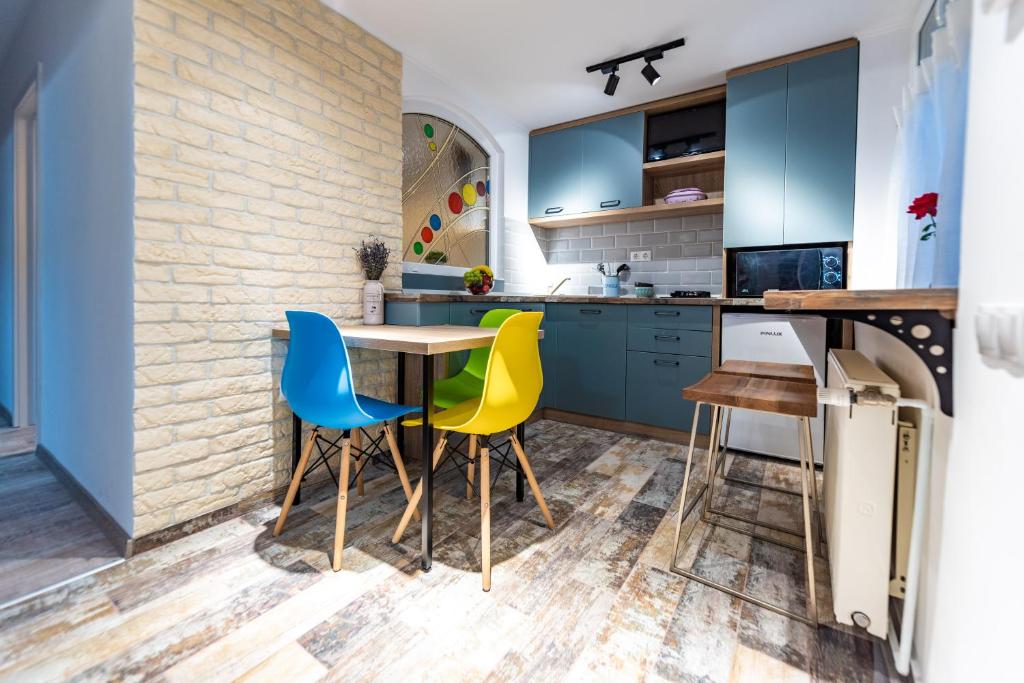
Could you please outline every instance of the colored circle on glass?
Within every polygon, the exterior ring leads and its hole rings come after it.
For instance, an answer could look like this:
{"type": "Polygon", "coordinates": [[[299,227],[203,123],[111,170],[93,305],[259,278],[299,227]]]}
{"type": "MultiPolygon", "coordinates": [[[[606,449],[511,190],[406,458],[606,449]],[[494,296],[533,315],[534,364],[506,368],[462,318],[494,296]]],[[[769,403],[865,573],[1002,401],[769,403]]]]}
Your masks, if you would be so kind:
{"type": "Polygon", "coordinates": [[[463,206],[463,202],[462,198],[458,193],[452,192],[448,198],[448,206],[451,212],[455,214],[461,213],[463,206]]]}
{"type": "Polygon", "coordinates": [[[423,242],[428,243],[432,242],[433,237],[433,233],[429,227],[423,227],[421,230],[421,238],[423,242]]]}
{"type": "Polygon", "coordinates": [[[440,217],[436,214],[432,214],[429,218],[429,224],[432,229],[436,231],[441,229],[442,222],[440,217]]]}
{"type": "Polygon", "coordinates": [[[485,183],[482,181],[478,181],[476,184],[476,190],[477,194],[481,196],[485,195],[487,191],[485,183]]]}
{"type": "Polygon", "coordinates": [[[471,206],[476,204],[477,198],[477,194],[476,190],[472,184],[466,183],[462,189],[462,196],[465,203],[466,204],[471,206]]]}
{"type": "Polygon", "coordinates": [[[416,255],[421,255],[424,249],[423,245],[419,242],[415,242],[413,246],[413,250],[416,255]]]}
{"type": "Polygon", "coordinates": [[[436,144],[432,141],[428,143],[428,147],[431,151],[436,152],[437,148],[436,144]]]}
{"type": "Polygon", "coordinates": [[[423,130],[424,133],[427,138],[433,138],[434,134],[434,129],[432,125],[428,123],[424,125],[423,130]]]}

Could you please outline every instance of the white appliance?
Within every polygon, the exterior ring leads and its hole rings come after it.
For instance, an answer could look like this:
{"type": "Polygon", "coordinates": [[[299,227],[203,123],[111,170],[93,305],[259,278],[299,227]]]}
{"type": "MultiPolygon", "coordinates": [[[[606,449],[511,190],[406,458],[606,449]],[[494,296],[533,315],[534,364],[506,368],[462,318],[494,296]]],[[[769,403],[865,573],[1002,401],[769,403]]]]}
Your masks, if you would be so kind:
{"type": "MultiPolygon", "coordinates": [[[[721,352],[722,361],[733,359],[813,365],[819,386],[824,386],[826,367],[826,320],[819,316],[736,313],[722,313],[721,352]]],[[[799,461],[797,423],[794,418],[757,412],[737,410],[732,413],[728,447],[799,461]]],[[[822,463],[824,411],[819,409],[818,416],[811,421],[812,439],[815,461],[822,463]]]]}
{"type": "MultiPolygon", "coordinates": [[[[897,410],[895,406],[855,405],[845,407],[827,406],[823,498],[835,618],[841,624],[857,624],[876,637],[885,638],[888,632],[888,609],[897,441],[897,410]]],[[[832,349],[828,357],[828,385],[832,388],[844,388],[859,391],[871,386],[890,396],[899,397],[899,385],[860,353],[852,350],[832,349]]]]}

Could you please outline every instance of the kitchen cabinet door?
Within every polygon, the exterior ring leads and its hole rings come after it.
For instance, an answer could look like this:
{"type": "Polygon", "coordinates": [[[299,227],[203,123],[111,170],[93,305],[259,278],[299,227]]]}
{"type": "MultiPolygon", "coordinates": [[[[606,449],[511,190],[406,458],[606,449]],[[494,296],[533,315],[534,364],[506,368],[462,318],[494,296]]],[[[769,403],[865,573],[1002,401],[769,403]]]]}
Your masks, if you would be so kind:
{"type": "Polygon", "coordinates": [[[580,127],[573,127],[530,137],[528,192],[529,214],[530,218],[580,213],[581,199],[580,195],[582,131],[580,127]]]}
{"type": "Polygon", "coordinates": [[[641,111],[630,114],[597,121],[580,127],[582,135],[581,212],[587,212],[641,206],[643,193],[643,157],[644,115],[641,111]]]}
{"type": "Polygon", "coordinates": [[[619,420],[625,419],[626,331],[626,305],[588,305],[558,304],[550,307],[555,309],[552,321],[555,327],[556,343],[557,386],[554,406],[562,410],[619,420]]]}
{"type": "MultiPolygon", "coordinates": [[[[699,381],[711,370],[711,358],[705,357],[629,351],[627,377],[627,417],[628,421],[686,431],[691,430],[695,403],[682,399],[682,389],[699,381]]],[[[704,409],[698,421],[698,432],[706,434],[709,430],[710,409],[704,409]]]]}
{"type": "Polygon", "coordinates": [[[853,237],[853,207],[854,201],[859,53],[856,46],[789,64],[786,150],[784,243],[791,244],[850,241],[853,237]]]}
{"type": "Polygon", "coordinates": [[[784,200],[786,188],[787,64],[735,77],[727,82],[726,117],[726,141],[724,229],[723,243],[726,248],[779,245],[784,241],[784,200]]]}

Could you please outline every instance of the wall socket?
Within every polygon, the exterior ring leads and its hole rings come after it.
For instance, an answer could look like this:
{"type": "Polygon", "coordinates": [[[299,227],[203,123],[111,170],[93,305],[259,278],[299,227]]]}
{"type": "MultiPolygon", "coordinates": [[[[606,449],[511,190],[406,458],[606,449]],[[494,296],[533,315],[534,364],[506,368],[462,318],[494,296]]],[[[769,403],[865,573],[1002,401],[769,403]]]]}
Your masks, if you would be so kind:
{"type": "Polygon", "coordinates": [[[652,254],[651,250],[640,250],[636,251],[631,251],[629,260],[635,262],[648,262],[652,260],[652,254]]]}

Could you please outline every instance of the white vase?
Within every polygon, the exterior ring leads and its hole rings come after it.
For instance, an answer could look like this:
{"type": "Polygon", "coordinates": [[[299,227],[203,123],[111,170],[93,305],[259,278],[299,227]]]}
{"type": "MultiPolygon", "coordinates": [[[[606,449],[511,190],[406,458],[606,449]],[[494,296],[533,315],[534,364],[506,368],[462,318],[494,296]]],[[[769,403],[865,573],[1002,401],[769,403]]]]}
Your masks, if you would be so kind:
{"type": "Polygon", "coordinates": [[[381,282],[376,280],[369,280],[364,283],[363,292],[363,323],[366,325],[384,325],[384,288],[381,282]]]}

